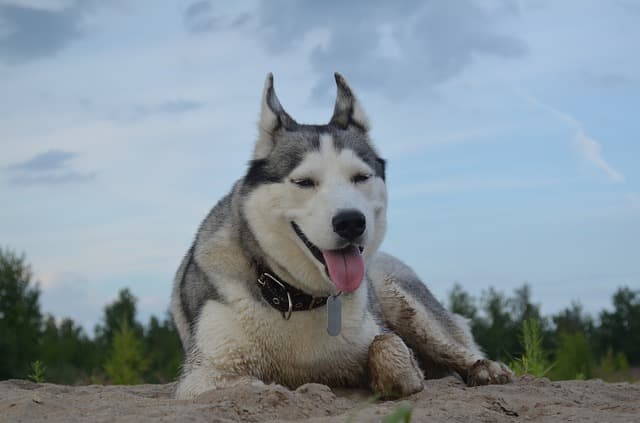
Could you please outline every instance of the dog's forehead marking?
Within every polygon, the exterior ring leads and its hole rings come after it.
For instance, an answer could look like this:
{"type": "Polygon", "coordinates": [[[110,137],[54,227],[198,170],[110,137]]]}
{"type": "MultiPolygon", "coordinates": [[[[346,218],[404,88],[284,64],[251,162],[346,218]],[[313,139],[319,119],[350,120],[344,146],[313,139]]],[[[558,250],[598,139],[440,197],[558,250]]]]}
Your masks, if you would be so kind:
{"type": "Polygon", "coordinates": [[[319,136],[320,151],[323,156],[331,152],[337,155],[337,152],[335,148],[333,137],[330,133],[321,133],[319,136]]]}
{"type": "Polygon", "coordinates": [[[322,178],[327,175],[341,175],[349,177],[352,173],[360,171],[365,172],[372,171],[371,167],[365,162],[352,150],[348,148],[341,148],[336,145],[333,134],[326,133],[321,133],[318,137],[318,149],[308,154],[294,170],[291,176],[300,177],[314,176],[322,178]]]}

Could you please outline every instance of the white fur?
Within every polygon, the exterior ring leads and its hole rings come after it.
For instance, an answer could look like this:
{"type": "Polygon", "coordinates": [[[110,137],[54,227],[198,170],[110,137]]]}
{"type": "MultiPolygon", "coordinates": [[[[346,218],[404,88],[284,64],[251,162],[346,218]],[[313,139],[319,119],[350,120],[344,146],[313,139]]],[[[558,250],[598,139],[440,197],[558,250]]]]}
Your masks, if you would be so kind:
{"type": "Polygon", "coordinates": [[[210,301],[203,307],[195,332],[196,346],[202,358],[201,362],[193,367],[181,381],[176,394],[178,398],[188,398],[215,387],[228,385],[228,378],[234,375],[247,375],[263,381],[271,381],[275,378],[274,369],[277,369],[279,382],[295,387],[311,380],[326,383],[342,381],[347,377],[353,384],[357,384],[366,372],[367,351],[372,340],[379,332],[379,328],[366,309],[366,289],[359,290],[343,299],[342,319],[343,323],[340,335],[336,337],[328,336],[326,307],[296,314],[286,321],[278,311],[256,304],[243,284],[239,281],[228,280],[220,284],[225,293],[234,299],[227,304],[210,301]]]}
{"type": "Polygon", "coordinates": [[[368,118],[358,100],[354,100],[353,106],[353,110],[352,119],[360,125],[367,131],[371,130],[370,129],[370,124],[368,118]]]}
{"type": "Polygon", "coordinates": [[[286,280],[296,280],[300,288],[314,295],[324,295],[338,293],[323,269],[323,265],[316,260],[292,229],[291,222],[296,222],[311,242],[321,249],[335,249],[343,246],[331,228],[331,219],[340,209],[357,209],[365,215],[367,224],[363,246],[365,260],[378,249],[386,229],[386,215],[387,197],[385,185],[381,178],[373,176],[366,182],[355,184],[350,179],[357,173],[373,174],[373,170],[349,149],[338,151],[334,148],[332,137],[326,133],[320,136],[320,151],[309,153],[296,169],[291,172],[291,178],[311,178],[319,184],[314,188],[301,188],[288,181],[283,184],[268,184],[255,189],[246,200],[245,214],[251,228],[262,248],[268,255],[269,265],[286,280]]]}
{"type": "MultiPolygon", "coordinates": [[[[280,382],[295,386],[311,380],[328,383],[349,379],[357,385],[366,373],[367,351],[379,328],[367,310],[367,290],[365,286],[348,295],[342,295],[342,328],[339,336],[333,337],[327,334],[327,307],[294,314],[290,320],[283,319],[280,312],[256,303],[244,282],[247,264],[233,239],[231,227],[223,226],[209,239],[200,244],[193,255],[204,272],[216,275],[216,288],[225,299],[225,303],[210,301],[202,309],[195,330],[193,347],[199,353],[178,386],[177,397],[187,398],[217,386],[228,385],[235,375],[249,375],[257,379],[269,381],[277,377],[280,382]],[[220,274],[220,269],[226,269],[226,274],[220,274]]],[[[291,221],[296,221],[314,244],[326,250],[339,247],[331,226],[331,217],[340,209],[359,209],[366,217],[365,254],[376,251],[384,235],[387,196],[383,181],[375,176],[360,184],[354,184],[351,179],[357,173],[373,174],[373,170],[350,150],[336,151],[330,134],[320,136],[321,150],[309,154],[291,174],[292,178],[310,177],[319,183],[315,189],[303,189],[290,182],[282,184],[267,184],[257,188],[246,198],[244,210],[251,229],[265,253],[269,265],[283,280],[294,281],[298,287],[313,295],[324,296],[337,293],[321,264],[312,256],[291,227],[291,221]]],[[[179,295],[174,295],[174,311],[179,308],[179,295]]]]}
{"type": "Polygon", "coordinates": [[[273,141],[272,139],[273,131],[277,124],[278,120],[277,116],[271,109],[267,103],[267,98],[268,90],[272,87],[273,81],[272,75],[269,73],[265,81],[262,98],[260,118],[258,125],[259,132],[258,139],[255,145],[253,155],[254,159],[261,159],[267,157],[269,153],[273,148],[273,141]]]}

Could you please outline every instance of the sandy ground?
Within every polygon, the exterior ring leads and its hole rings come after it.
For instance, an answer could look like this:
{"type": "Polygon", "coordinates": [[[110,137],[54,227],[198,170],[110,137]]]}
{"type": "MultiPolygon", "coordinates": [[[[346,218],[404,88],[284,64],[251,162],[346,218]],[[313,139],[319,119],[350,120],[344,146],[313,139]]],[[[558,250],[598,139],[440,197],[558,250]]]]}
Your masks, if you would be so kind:
{"type": "Polygon", "coordinates": [[[381,421],[403,402],[413,406],[413,422],[547,422],[564,421],[587,422],[640,422],[640,384],[610,384],[600,381],[570,381],[556,382],[526,377],[508,385],[467,388],[455,378],[426,381],[424,391],[400,401],[370,401],[368,392],[348,390],[332,390],[325,385],[309,384],[292,391],[277,385],[255,386],[239,386],[207,392],[194,401],[180,401],[170,398],[174,385],[102,386],[68,386],[49,384],[37,384],[20,380],[0,381],[0,422],[138,422],[155,421],[225,422],[240,421],[370,422],[381,421]]]}

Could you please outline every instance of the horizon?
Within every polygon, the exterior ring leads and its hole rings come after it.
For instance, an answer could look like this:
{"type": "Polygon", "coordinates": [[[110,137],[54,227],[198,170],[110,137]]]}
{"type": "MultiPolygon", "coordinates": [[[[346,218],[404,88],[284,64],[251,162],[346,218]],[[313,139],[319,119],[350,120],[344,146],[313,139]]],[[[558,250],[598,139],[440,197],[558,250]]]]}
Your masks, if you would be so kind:
{"type": "Polygon", "coordinates": [[[69,316],[91,334],[105,307],[127,286],[138,299],[138,316],[145,325],[152,314],[162,318],[168,308],[173,276],[202,219],[244,173],[256,138],[262,88],[266,73],[273,72],[277,94],[284,108],[299,122],[316,123],[329,120],[335,99],[334,70],[344,74],[372,123],[371,137],[388,164],[389,207],[387,236],[381,248],[411,265],[439,300],[444,300],[456,281],[474,297],[491,286],[509,295],[527,281],[543,315],[551,315],[578,300],[591,316],[611,307],[611,297],[619,286],[640,290],[640,170],[639,166],[640,57],[631,53],[640,37],[640,5],[626,1],[569,4],[544,1],[470,1],[392,4],[380,1],[321,6],[314,2],[253,1],[221,6],[205,0],[172,3],[71,0],[0,0],[0,123],[3,154],[0,160],[0,230],[3,246],[25,255],[42,287],[41,308],[59,318],[69,316]]]}

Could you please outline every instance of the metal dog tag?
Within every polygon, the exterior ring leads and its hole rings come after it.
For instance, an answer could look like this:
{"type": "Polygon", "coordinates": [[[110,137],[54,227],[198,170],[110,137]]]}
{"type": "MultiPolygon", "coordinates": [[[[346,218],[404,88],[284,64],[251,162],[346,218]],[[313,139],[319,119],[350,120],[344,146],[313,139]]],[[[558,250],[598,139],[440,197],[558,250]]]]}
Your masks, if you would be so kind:
{"type": "Polygon", "coordinates": [[[328,296],[327,303],[328,318],[327,325],[327,331],[330,336],[336,336],[340,334],[341,328],[341,300],[339,294],[337,295],[328,296]]]}

